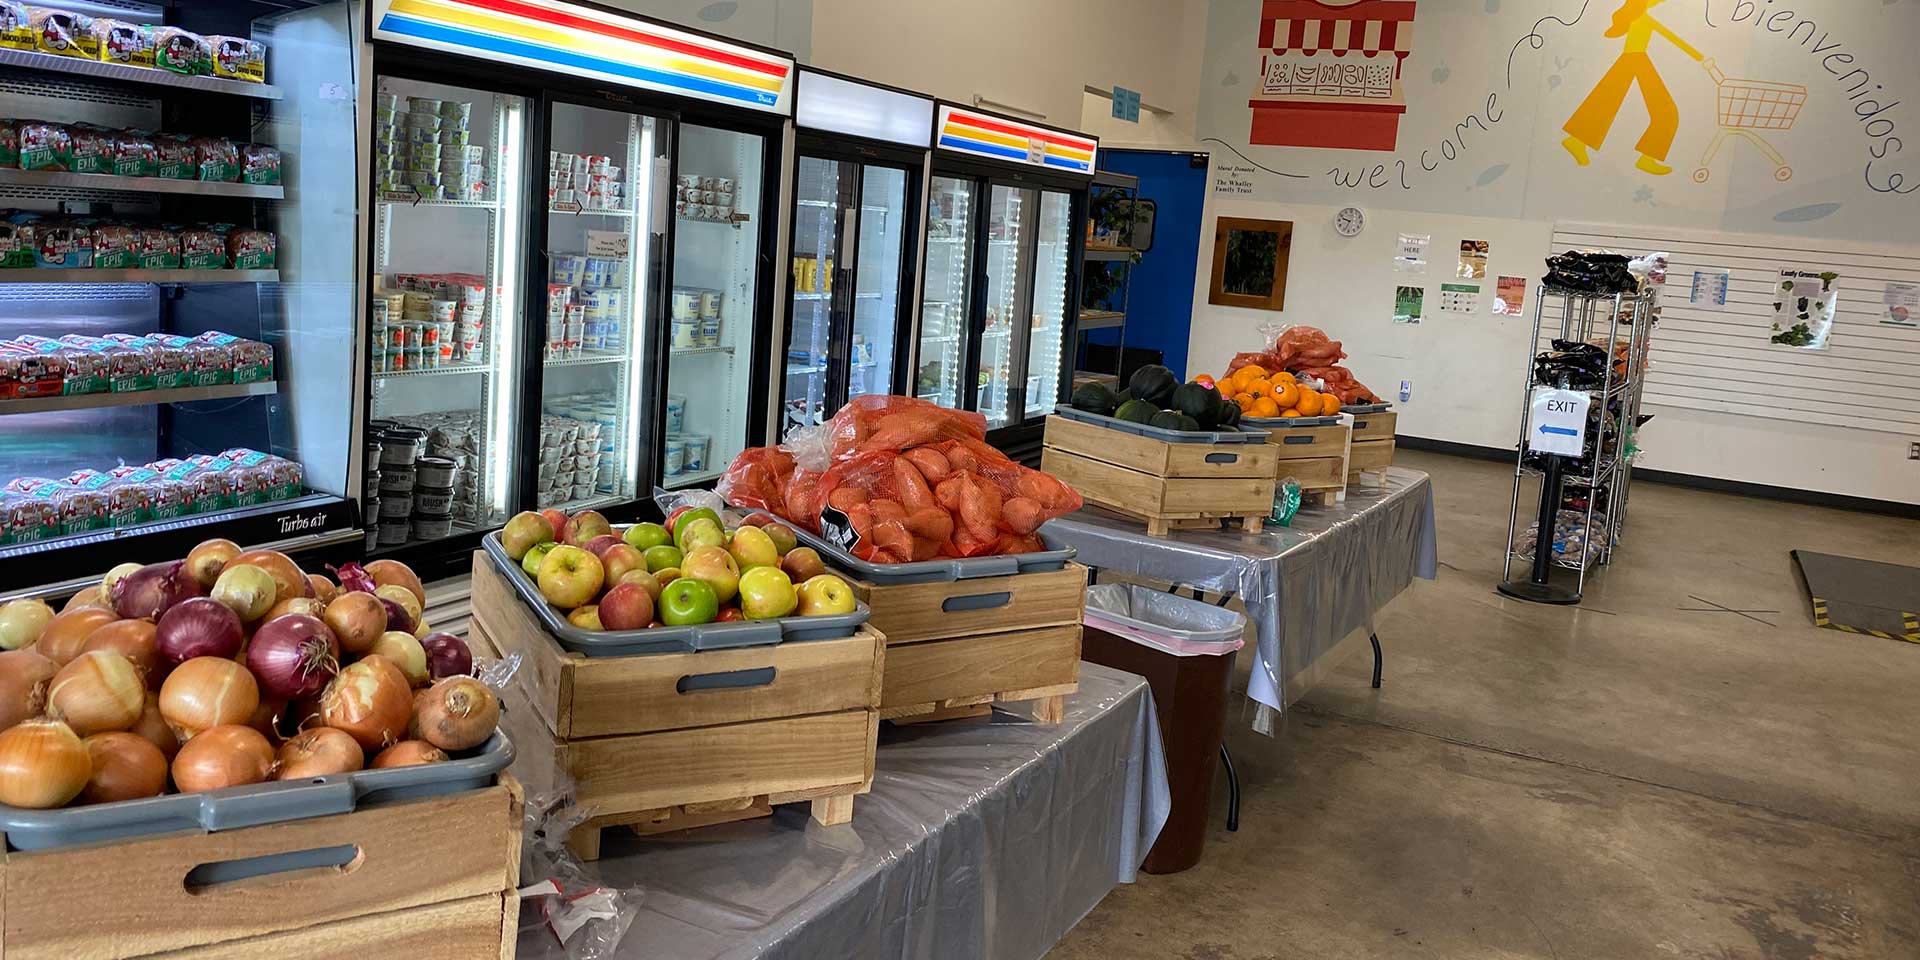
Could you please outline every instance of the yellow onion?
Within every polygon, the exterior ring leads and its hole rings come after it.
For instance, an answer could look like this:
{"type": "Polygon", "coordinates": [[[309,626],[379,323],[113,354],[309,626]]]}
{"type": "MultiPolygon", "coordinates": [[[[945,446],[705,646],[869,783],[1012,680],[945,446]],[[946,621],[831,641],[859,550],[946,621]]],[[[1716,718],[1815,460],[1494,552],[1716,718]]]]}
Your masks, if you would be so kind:
{"type": "Polygon", "coordinates": [[[48,716],[63,721],[79,736],[129,729],[138,721],[145,699],[144,679],[132,662],[120,654],[103,650],[83,653],[60,670],[51,681],[48,691],[48,716]]]}
{"type": "Polygon", "coordinates": [[[223,725],[210,728],[186,743],[172,761],[171,770],[176,787],[183,793],[201,792],[257,783],[267,780],[272,773],[276,758],[274,750],[263,735],[248,726],[223,725]]]}
{"type": "Polygon", "coordinates": [[[91,760],[91,776],[79,798],[86,803],[112,802],[156,796],[164,792],[169,774],[168,760],[154,744],[136,734],[124,732],[108,732],[87,737],[83,742],[91,760]]]}
{"type": "Polygon", "coordinates": [[[63,806],[75,798],[87,785],[91,772],[91,762],[86,748],[79,737],[65,724],[55,720],[29,720],[0,733],[0,803],[28,809],[49,809],[63,806]]]}
{"type": "Polygon", "coordinates": [[[159,699],[160,712],[180,740],[188,742],[201,732],[217,726],[248,723],[259,706],[260,696],[256,681],[244,666],[232,660],[218,657],[196,657],[181,664],[171,673],[162,687],[159,699]]]}

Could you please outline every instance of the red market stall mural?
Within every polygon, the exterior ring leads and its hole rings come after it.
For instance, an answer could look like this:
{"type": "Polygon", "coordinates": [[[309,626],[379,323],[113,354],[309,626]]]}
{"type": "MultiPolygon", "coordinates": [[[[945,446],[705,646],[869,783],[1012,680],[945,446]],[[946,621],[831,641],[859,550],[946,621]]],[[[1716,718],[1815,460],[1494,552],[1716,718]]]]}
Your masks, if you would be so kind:
{"type": "Polygon", "coordinates": [[[1395,150],[1400,119],[1406,110],[1401,77],[1402,65],[1412,48],[1416,0],[1365,0],[1337,5],[1311,0],[1264,0],[1258,45],[1262,49],[1260,93],[1248,102],[1253,111],[1249,144],[1385,151],[1395,150]]]}

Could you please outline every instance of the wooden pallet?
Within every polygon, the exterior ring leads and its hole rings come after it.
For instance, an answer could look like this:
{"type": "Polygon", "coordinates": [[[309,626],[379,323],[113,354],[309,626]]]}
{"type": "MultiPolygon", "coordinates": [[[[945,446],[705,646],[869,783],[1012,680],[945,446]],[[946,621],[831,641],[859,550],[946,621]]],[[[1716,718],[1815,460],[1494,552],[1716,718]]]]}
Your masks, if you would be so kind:
{"type": "Polygon", "coordinates": [[[995,703],[1029,703],[1032,717],[1036,722],[1048,724],[1059,723],[1064,717],[1064,698],[1078,691],[1076,682],[1030,689],[1002,691],[998,693],[942,699],[925,703],[904,705],[884,708],[880,711],[882,719],[896,725],[905,725],[989,716],[995,703]]]}
{"type": "Polygon", "coordinates": [[[1258,531],[1257,522],[1270,514],[1279,454],[1272,444],[1185,444],[1171,443],[1060,417],[1048,417],[1041,468],[1074,488],[1085,501],[1145,522],[1150,536],[1164,536],[1175,522],[1241,520],[1246,529],[1258,531]]]}
{"type": "Polygon", "coordinates": [[[1270,427],[1268,445],[1275,446],[1279,457],[1275,474],[1276,481],[1295,480],[1302,489],[1302,503],[1331,507],[1347,485],[1351,428],[1345,423],[1311,426],[1287,426],[1283,422],[1270,427]]]}
{"type": "MultiPolygon", "coordinates": [[[[703,652],[591,658],[566,651],[548,635],[502,577],[489,555],[474,555],[472,636],[477,648],[522,655],[521,675],[505,697],[507,709],[524,708],[539,717],[557,765],[573,782],[573,798],[592,817],[569,834],[569,843],[583,859],[597,859],[602,829],[642,825],[653,832],[742,819],[745,811],[805,800],[823,825],[848,822],[854,797],[871,789],[885,637],[868,625],[847,638],[703,652]],[[689,678],[719,675],[762,676],[754,685],[682,692],[689,678]]],[[[549,748],[548,744],[521,743],[522,753],[549,748]]]]}
{"type": "Polygon", "coordinates": [[[333,960],[363,957],[369,945],[428,960],[514,956],[519,920],[518,878],[522,830],[522,791],[512,777],[503,774],[496,787],[377,805],[347,813],[210,833],[197,830],[0,856],[0,958],[11,960],[154,958],[333,960]],[[339,850],[341,863],[205,886],[192,882],[196,866],[304,851],[323,853],[339,850]],[[73,912],[84,903],[84,920],[73,912]]]}
{"type": "Polygon", "coordinates": [[[1383,473],[1392,464],[1396,441],[1390,438],[1380,440],[1356,441],[1351,445],[1348,463],[1348,484],[1356,483],[1362,475],[1383,473]]]}

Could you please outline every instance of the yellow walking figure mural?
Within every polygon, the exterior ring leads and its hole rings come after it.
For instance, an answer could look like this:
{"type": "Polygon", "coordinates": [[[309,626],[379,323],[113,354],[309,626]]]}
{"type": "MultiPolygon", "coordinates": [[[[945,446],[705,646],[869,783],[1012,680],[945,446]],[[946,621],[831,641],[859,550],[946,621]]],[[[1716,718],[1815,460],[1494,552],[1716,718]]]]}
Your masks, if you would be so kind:
{"type": "Polygon", "coordinates": [[[1638,84],[1649,115],[1649,125],[1635,146],[1641,155],[1635,166],[1648,174],[1665,175],[1672,171],[1665,161],[1678,129],[1679,111],[1647,50],[1655,33],[1668,40],[1697,62],[1706,60],[1703,54],[1651,15],[1649,9],[1665,0],[1626,0],[1614,14],[1605,37],[1625,39],[1623,52],[1562,128],[1569,135],[1563,144],[1578,165],[1589,165],[1591,151],[1600,149],[1632,86],[1638,84]]]}

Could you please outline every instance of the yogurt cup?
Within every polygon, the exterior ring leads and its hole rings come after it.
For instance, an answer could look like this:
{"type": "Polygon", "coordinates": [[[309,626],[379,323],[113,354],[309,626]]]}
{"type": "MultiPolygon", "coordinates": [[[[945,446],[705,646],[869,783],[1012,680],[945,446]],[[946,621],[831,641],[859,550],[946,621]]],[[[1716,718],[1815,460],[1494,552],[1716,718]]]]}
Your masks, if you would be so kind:
{"type": "Polygon", "coordinates": [[[675,318],[672,323],[672,346],[676,349],[694,349],[700,345],[700,334],[699,321],[692,319],[675,318]]]}
{"type": "Polygon", "coordinates": [[[383,493],[380,503],[381,517],[382,524],[394,520],[404,520],[410,513],[412,506],[412,498],[411,494],[393,493],[383,493]]]}
{"type": "Polygon", "coordinates": [[[413,494],[414,516],[444,517],[450,513],[454,495],[453,487],[449,486],[444,488],[418,487],[413,494]]]}
{"type": "Polygon", "coordinates": [[[443,105],[443,101],[432,98],[416,96],[408,96],[407,101],[407,107],[408,111],[438,115],[443,105]]]}
{"type": "Polygon", "coordinates": [[[682,455],[683,469],[688,472],[704,471],[711,439],[704,435],[684,434],[681,438],[683,450],[682,455]]]}
{"type": "Polygon", "coordinates": [[[666,432],[670,434],[682,433],[686,406],[686,397],[668,394],[666,405],[666,432]]]}
{"type": "Polygon", "coordinates": [[[396,546],[404,544],[408,541],[410,533],[410,523],[404,518],[390,520],[383,517],[378,526],[378,542],[380,546],[396,546]]]}
{"type": "Polygon", "coordinates": [[[666,440],[664,463],[664,471],[667,476],[675,476],[685,472],[684,459],[685,451],[684,442],[677,436],[668,436],[666,440]]]}
{"type": "Polygon", "coordinates": [[[427,540],[442,539],[450,536],[452,529],[451,516],[443,515],[435,517],[416,515],[411,520],[410,524],[412,536],[418,539],[427,540]]]}

